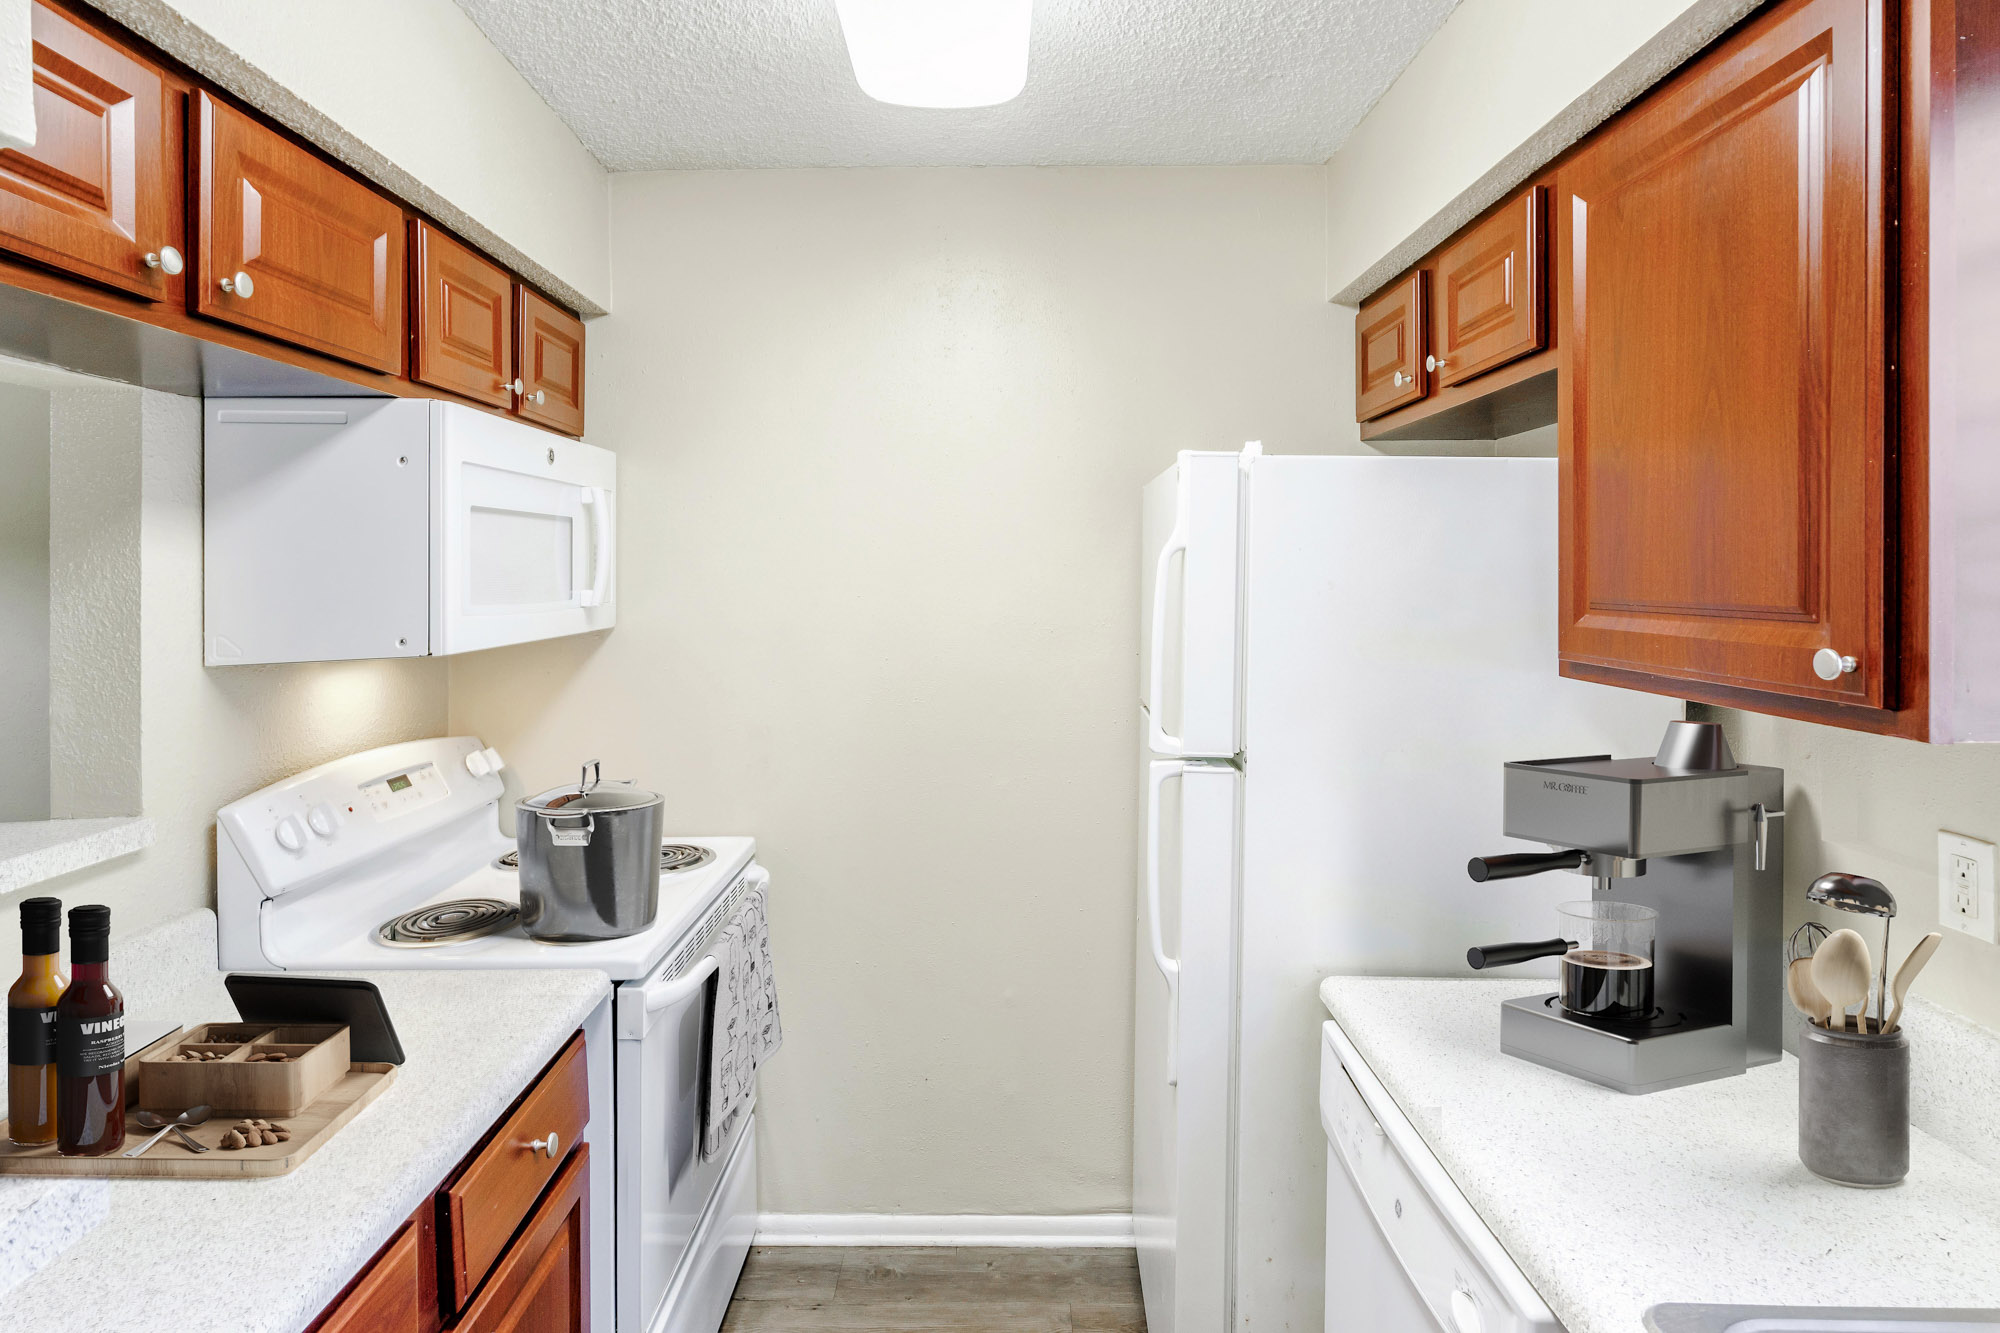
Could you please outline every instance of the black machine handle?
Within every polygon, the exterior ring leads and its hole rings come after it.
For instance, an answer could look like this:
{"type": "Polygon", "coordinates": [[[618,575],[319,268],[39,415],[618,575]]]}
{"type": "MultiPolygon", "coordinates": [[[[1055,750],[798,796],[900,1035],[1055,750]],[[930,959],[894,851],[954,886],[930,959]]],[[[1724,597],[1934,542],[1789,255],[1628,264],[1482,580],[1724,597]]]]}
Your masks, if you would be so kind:
{"type": "Polygon", "coordinates": [[[1565,850],[1556,852],[1505,854],[1472,858],[1466,867],[1469,875],[1474,882],[1521,877],[1553,870],[1571,870],[1584,868],[1590,863],[1590,853],[1580,850],[1565,850]]]}
{"type": "Polygon", "coordinates": [[[1559,938],[1542,941],[1507,943],[1472,947],[1467,950],[1467,964],[1475,970],[1482,970],[1490,966],[1504,966],[1567,953],[1575,946],[1575,942],[1559,938]]]}

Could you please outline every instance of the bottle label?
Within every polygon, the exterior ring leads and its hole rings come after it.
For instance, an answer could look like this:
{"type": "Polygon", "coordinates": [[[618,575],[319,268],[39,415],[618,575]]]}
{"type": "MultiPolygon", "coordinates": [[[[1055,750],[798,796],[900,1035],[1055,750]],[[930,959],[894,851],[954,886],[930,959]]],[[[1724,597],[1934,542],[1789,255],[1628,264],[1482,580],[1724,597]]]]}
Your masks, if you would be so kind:
{"type": "Polygon", "coordinates": [[[55,1009],[51,1007],[8,1008],[8,1048],[9,1064],[21,1066],[46,1066],[56,1060],[55,1009]]]}
{"type": "Polygon", "coordinates": [[[60,1076],[66,1078],[89,1078],[121,1069],[125,1058],[125,1017],[121,1014],[70,1020],[57,1025],[57,1059],[60,1076]]]}

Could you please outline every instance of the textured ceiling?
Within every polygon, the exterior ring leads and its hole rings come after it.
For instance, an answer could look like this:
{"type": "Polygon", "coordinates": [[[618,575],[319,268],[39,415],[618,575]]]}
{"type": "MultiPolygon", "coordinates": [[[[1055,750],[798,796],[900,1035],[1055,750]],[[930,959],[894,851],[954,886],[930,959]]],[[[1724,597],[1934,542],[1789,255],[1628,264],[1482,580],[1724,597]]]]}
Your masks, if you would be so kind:
{"type": "Polygon", "coordinates": [[[1459,0],[1037,0],[1027,90],[1011,104],[975,110],[921,110],[877,104],[858,91],[831,0],[457,0],[604,165],[614,169],[893,165],[1320,163],[1332,154],[1459,0]]]}

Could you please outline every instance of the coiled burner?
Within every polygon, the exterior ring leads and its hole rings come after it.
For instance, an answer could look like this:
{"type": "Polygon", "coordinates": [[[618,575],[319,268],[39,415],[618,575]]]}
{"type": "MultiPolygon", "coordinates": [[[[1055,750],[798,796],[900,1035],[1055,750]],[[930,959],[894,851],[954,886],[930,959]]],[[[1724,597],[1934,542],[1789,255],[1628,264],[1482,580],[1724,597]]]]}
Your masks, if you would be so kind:
{"type": "Polygon", "coordinates": [[[520,911],[514,904],[492,899],[462,899],[436,904],[402,915],[383,924],[376,932],[379,942],[395,947],[421,948],[465,941],[505,930],[515,923],[520,911]]]}
{"type": "MultiPolygon", "coordinates": [[[[671,873],[692,870],[708,863],[714,859],[714,852],[708,848],[690,844],[664,844],[661,850],[661,873],[671,873]]],[[[494,868],[505,870],[519,870],[519,854],[517,850],[502,855],[493,862],[494,868]]]]}

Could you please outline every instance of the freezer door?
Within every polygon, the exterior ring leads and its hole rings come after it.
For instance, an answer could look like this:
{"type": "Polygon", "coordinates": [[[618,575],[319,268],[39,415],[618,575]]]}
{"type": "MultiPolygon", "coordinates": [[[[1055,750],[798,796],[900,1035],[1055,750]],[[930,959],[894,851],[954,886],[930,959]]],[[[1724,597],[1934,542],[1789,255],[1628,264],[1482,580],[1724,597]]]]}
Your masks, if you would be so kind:
{"type": "Polygon", "coordinates": [[[1147,1320],[1150,1333],[1204,1333],[1225,1328],[1229,1311],[1231,1042],[1235,1024],[1235,927],[1241,773],[1228,763],[1149,758],[1142,760],[1145,806],[1136,938],[1134,1089],[1134,1226],[1147,1320]]]}
{"type": "Polygon", "coordinates": [[[1241,750],[1241,594],[1244,468],[1254,449],[1241,453],[1181,452],[1175,467],[1155,478],[1142,492],[1141,655],[1140,690],[1148,749],[1163,756],[1232,758],[1241,750]]]}

